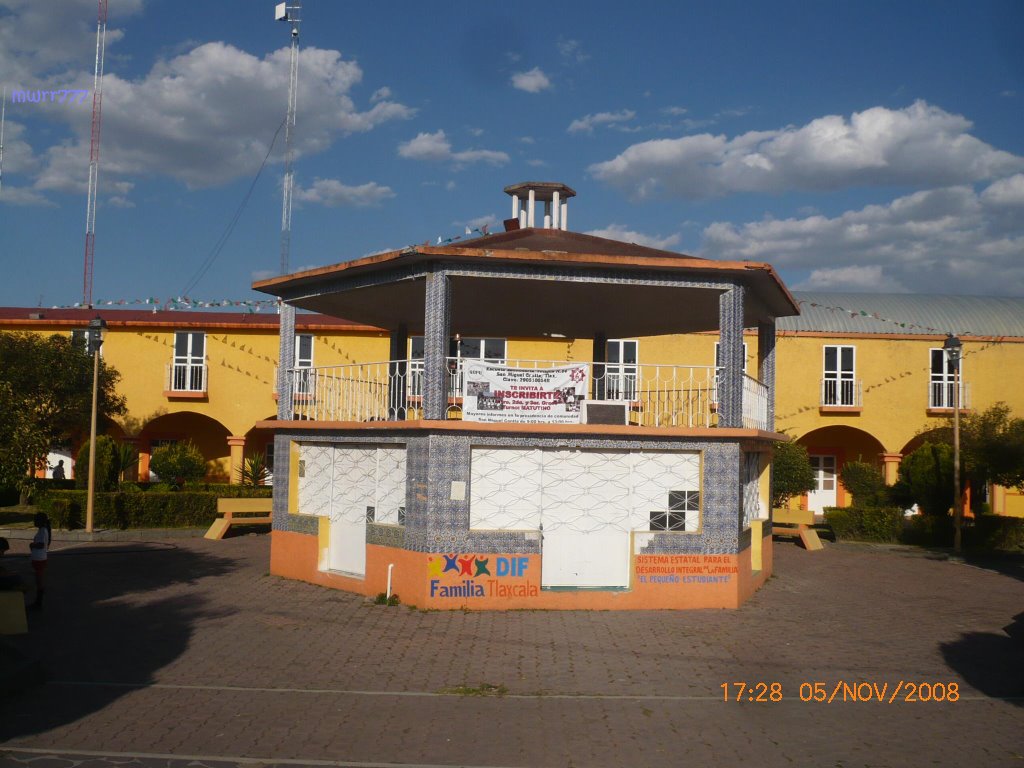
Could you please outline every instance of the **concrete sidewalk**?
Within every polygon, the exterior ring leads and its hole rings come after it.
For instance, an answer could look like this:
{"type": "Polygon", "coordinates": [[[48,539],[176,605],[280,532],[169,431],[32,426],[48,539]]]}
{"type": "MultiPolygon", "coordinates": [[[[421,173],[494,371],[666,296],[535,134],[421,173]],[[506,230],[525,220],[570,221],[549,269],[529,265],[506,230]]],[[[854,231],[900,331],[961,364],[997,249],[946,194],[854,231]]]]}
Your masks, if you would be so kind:
{"type": "Polygon", "coordinates": [[[371,605],[361,598],[268,575],[268,537],[251,535],[216,541],[54,543],[46,610],[32,616],[29,638],[49,674],[47,683],[0,705],[0,760],[5,765],[124,765],[250,764],[547,766],[782,765],[878,766],[1017,765],[1024,763],[1024,645],[1003,630],[1024,607],[1024,584],[1019,561],[995,561],[981,569],[918,549],[831,544],[816,554],[776,541],[776,576],[739,611],[437,613],[371,605]],[[735,701],[739,681],[750,687],[735,701]]]}

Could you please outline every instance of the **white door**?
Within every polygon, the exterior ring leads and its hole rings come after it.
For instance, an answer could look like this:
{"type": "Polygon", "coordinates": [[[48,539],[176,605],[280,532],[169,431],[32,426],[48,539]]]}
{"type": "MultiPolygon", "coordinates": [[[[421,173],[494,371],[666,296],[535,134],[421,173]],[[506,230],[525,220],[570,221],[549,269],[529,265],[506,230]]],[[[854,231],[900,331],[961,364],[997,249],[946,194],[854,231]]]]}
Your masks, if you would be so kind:
{"type": "Polygon", "coordinates": [[[336,447],[334,451],[333,490],[330,514],[329,569],[360,577],[365,576],[366,551],[366,524],[368,514],[372,515],[375,504],[377,455],[375,447],[336,447]]]}
{"type": "Polygon", "coordinates": [[[832,455],[810,455],[809,459],[816,476],[816,488],[808,493],[808,509],[817,514],[821,514],[824,507],[834,507],[837,501],[836,488],[836,457],[832,455]]]}
{"type": "Polygon", "coordinates": [[[543,455],[542,521],[543,525],[542,570],[542,587],[628,587],[630,558],[630,474],[628,452],[552,451],[543,455]]]}

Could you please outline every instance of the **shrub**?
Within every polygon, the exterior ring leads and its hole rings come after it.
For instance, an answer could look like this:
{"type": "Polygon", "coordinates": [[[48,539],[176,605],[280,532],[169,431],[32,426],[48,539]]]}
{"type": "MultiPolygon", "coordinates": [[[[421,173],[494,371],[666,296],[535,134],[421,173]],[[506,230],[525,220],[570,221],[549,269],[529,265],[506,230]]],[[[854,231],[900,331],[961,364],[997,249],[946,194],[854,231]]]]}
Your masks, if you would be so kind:
{"type": "Polygon", "coordinates": [[[18,503],[20,494],[18,488],[10,486],[0,486],[0,506],[12,506],[18,503]]]}
{"type": "Polygon", "coordinates": [[[179,488],[188,482],[201,480],[206,474],[206,461],[199,449],[190,441],[158,447],[153,453],[150,462],[150,467],[155,471],[162,481],[170,483],[179,488]]]}
{"type": "Polygon", "coordinates": [[[887,488],[881,470],[875,465],[861,461],[846,462],[841,471],[841,479],[845,488],[853,497],[853,506],[860,508],[871,508],[883,506],[887,503],[887,488]]]}
{"type": "Polygon", "coordinates": [[[772,461],[771,501],[772,508],[783,507],[791,497],[801,495],[815,488],[816,480],[806,448],[798,443],[792,441],[775,444],[772,461]]]}
{"type": "Polygon", "coordinates": [[[1003,550],[1017,552],[1024,551],[1024,518],[1014,518],[989,515],[984,517],[976,517],[973,528],[967,529],[966,544],[972,549],[1003,550]]]}
{"type": "Polygon", "coordinates": [[[898,542],[903,530],[903,512],[896,508],[875,507],[871,508],[851,507],[849,508],[825,508],[825,520],[833,531],[837,540],[852,540],[886,542],[898,542]]]}
{"type": "Polygon", "coordinates": [[[909,507],[916,503],[924,514],[934,516],[945,517],[953,503],[953,448],[947,445],[926,442],[903,459],[899,468],[899,480],[891,493],[896,503],[909,507]]]}
{"type": "MultiPolygon", "coordinates": [[[[146,492],[128,492],[96,493],[94,499],[94,527],[107,529],[197,527],[208,527],[217,518],[216,501],[219,495],[212,493],[200,493],[183,491],[163,492],[150,490],[146,492]]],[[[80,528],[85,517],[87,491],[56,491],[46,495],[39,508],[48,514],[55,528],[80,528]]]]}
{"type": "Polygon", "coordinates": [[[908,518],[902,539],[905,543],[926,546],[939,546],[948,547],[953,543],[954,526],[952,517],[917,514],[908,518]]]}
{"type": "MultiPolygon", "coordinates": [[[[95,477],[95,491],[106,491],[113,490],[116,486],[118,473],[115,441],[107,435],[99,435],[96,440],[95,477]]],[[[75,487],[82,489],[88,488],[88,469],[91,446],[88,440],[79,451],[76,462],[76,470],[75,487]]]]}

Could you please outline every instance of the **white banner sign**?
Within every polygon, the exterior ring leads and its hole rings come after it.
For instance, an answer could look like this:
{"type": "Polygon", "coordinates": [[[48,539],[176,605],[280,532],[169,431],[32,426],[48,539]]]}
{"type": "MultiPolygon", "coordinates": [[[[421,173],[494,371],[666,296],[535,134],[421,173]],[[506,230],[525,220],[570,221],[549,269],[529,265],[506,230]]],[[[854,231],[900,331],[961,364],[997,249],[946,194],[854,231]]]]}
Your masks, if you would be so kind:
{"type": "Polygon", "coordinates": [[[567,424],[580,423],[580,403],[585,398],[589,369],[589,364],[568,365],[556,368],[537,369],[515,368],[474,362],[464,365],[465,393],[463,403],[463,419],[468,421],[567,424]]]}

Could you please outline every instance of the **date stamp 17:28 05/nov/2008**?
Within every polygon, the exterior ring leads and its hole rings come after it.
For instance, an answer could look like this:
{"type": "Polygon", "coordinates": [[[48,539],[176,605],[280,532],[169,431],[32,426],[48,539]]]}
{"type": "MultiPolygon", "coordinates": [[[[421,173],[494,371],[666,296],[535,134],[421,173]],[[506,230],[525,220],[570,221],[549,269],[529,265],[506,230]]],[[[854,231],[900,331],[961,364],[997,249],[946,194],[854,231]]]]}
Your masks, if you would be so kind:
{"type": "MultiPolygon", "coordinates": [[[[801,682],[798,687],[799,701],[824,703],[843,702],[908,703],[925,702],[956,702],[960,699],[959,684],[955,682],[916,682],[900,680],[896,683],[863,681],[853,682],[840,680],[832,686],[822,681],[801,682]]],[[[737,682],[721,683],[724,702],[779,703],[785,699],[782,682],[737,682]]]]}

